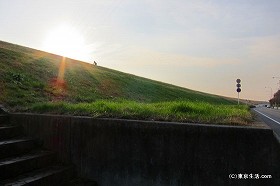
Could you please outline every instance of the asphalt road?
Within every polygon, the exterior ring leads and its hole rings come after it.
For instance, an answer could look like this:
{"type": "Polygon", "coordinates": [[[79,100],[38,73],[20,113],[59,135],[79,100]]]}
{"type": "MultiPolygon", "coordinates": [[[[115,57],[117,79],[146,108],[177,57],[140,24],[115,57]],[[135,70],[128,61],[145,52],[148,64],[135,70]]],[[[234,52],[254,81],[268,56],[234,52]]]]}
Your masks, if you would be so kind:
{"type": "Polygon", "coordinates": [[[258,107],[254,109],[261,119],[277,134],[280,139],[280,110],[274,109],[263,107],[258,107]]]}

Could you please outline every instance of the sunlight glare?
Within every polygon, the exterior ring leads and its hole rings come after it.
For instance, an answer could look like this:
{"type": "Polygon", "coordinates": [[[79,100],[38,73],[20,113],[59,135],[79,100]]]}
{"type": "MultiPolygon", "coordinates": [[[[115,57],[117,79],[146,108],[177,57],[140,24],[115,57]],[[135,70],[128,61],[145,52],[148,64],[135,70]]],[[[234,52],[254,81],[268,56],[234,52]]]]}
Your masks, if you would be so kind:
{"type": "Polygon", "coordinates": [[[43,46],[44,50],[53,53],[67,57],[71,58],[85,61],[89,61],[90,59],[90,51],[88,47],[86,46],[85,41],[82,35],[73,27],[66,25],[61,25],[61,26],[49,32],[43,44],[43,46]]]}

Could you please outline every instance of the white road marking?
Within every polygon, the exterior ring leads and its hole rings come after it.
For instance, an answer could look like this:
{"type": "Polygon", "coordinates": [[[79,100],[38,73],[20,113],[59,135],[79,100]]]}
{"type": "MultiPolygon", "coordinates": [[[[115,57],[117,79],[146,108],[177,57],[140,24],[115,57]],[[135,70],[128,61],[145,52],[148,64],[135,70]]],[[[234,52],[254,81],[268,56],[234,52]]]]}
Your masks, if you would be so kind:
{"type": "Polygon", "coordinates": [[[280,125],[280,122],[279,122],[268,116],[264,114],[259,111],[255,110],[255,111],[264,116],[271,120],[280,125]]]}

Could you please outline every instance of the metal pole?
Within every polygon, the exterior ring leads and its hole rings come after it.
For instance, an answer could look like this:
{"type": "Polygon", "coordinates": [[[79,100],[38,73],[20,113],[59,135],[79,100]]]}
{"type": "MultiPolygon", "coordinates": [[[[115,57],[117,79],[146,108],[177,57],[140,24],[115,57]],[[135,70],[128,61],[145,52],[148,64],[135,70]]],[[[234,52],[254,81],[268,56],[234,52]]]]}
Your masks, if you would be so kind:
{"type": "MultiPolygon", "coordinates": [[[[272,77],[273,79],[280,79],[279,77],[272,77]]],[[[280,90],[280,80],[279,80],[279,84],[278,82],[279,86],[278,90],[280,90]]]]}
{"type": "Polygon", "coordinates": [[[270,90],[270,99],[272,99],[272,87],[264,87],[266,88],[270,88],[271,92],[270,90]]]}
{"type": "Polygon", "coordinates": [[[239,91],[238,93],[238,106],[239,104],[239,91]]]}

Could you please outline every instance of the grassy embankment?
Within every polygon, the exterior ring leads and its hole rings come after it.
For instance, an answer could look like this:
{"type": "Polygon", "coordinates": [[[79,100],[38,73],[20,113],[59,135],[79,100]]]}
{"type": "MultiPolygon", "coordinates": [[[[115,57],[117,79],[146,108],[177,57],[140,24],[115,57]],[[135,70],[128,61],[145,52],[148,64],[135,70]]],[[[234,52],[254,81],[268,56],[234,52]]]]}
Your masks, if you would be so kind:
{"type": "Polygon", "coordinates": [[[251,116],[246,106],[237,107],[234,102],[221,97],[200,92],[140,77],[98,66],[93,65],[70,59],[66,59],[64,64],[61,56],[59,56],[3,42],[0,42],[0,103],[14,111],[20,111],[61,114],[86,115],[97,117],[107,117],[137,119],[177,121],[189,122],[212,123],[239,124],[246,124],[251,120],[251,116]],[[61,79],[57,78],[62,65],[65,69],[61,79]]]}
{"type": "Polygon", "coordinates": [[[149,120],[166,121],[189,122],[205,123],[226,124],[237,124],[246,125],[251,120],[251,116],[248,110],[247,106],[223,105],[225,104],[217,105],[204,102],[178,101],[151,103],[141,103],[133,101],[121,100],[116,101],[102,100],[90,103],[80,103],[76,104],[66,103],[51,103],[35,104],[32,108],[33,111],[40,112],[81,115],[105,118],[117,118],[134,119],[149,120]]]}

